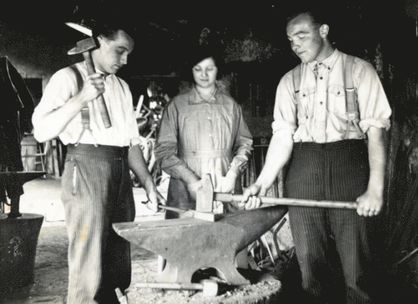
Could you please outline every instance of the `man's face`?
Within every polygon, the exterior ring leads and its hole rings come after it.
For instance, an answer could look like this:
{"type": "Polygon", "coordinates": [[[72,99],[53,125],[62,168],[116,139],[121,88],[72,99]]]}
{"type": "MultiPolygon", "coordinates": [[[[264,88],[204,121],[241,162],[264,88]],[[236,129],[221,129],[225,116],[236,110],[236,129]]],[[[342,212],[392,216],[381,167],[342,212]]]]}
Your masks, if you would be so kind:
{"type": "Polygon", "coordinates": [[[114,36],[110,38],[99,36],[98,39],[100,44],[100,48],[98,50],[95,64],[98,70],[105,73],[110,74],[114,74],[128,62],[128,56],[132,51],[134,47],[134,41],[125,31],[119,30],[114,36]]]}
{"type": "Polygon", "coordinates": [[[320,30],[322,26],[320,27],[314,24],[310,16],[306,14],[301,14],[290,20],[287,26],[287,36],[290,42],[291,49],[300,59],[303,63],[307,63],[316,60],[320,61],[323,54],[324,48],[324,40],[328,34],[327,30],[325,37],[324,34],[323,27],[322,30],[322,35],[320,30]]]}
{"type": "Polygon", "coordinates": [[[193,74],[193,77],[195,81],[197,86],[204,88],[208,88],[214,86],[215,84],[216,79],[217,75],[217,68],[214,59],[210,57],[203,60],[194,66],[192,70],[193,74]]]}

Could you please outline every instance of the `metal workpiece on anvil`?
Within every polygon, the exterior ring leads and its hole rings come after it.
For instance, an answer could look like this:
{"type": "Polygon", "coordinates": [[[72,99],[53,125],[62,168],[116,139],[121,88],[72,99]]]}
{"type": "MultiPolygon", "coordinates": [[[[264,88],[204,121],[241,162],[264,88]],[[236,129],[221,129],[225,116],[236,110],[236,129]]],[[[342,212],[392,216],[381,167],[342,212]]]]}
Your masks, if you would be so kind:
{"type": "Polygon", "coordinates": [[[205,268],[216,268],[229,285],[242,285],[249,284],[249,281],[238,272],[235,265],[236,254],[256,240],[278,222],[287,213],[287,208],[280,206],[270,207],[245,211],[243,210],[234,213],[226,214],[216,222],[210,222],[192,218],[187,218],[142,222],[117,223],[113,224],[116,233],[130,242],[165,258],[167,262],[166,266],[160,275],[159,282],[165,282],[190,283],[193,275],[197,270],[205,268]]]}

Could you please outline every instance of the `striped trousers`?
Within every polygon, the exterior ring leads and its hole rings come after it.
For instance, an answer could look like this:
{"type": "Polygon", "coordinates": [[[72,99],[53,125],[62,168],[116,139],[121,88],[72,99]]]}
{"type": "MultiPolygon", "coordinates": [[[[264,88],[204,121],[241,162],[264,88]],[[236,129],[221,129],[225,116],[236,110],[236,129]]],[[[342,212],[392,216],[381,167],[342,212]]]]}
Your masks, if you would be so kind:
{"type": "MultiPolygon", "coordinates": [[[[369,283],[372,261],[371,230],[372,220],[357,215],[356,210],[317,208],[289,207],[289,218],[302,279],[302,286],[306,303],[371,303],[371,295],[372,289],[369,283]]],[[[347,201],[353,201],[366,191],[369,177],[368,152],[366,144],[360,140],[345,140],[337,142],[324,144],[308,143],[295,143],[285,182],[285,196],[303,199],[347,201]]]]}
{"type": "Polygon", "coordinates": [[[131,270],[130,247],[129,242],[117,235],[111,227],[112,223],[119,222],[134,221],[135,210],[127,157],[128,149],[119,147],[86,145],[82,144],[76,146],[68,145],[64,171],[62,178],[62,200],[64,205],[67,230],[69,240],[68,255],[69,276],[67,302],[68,304],[101,303],[119,303],[115,294],[115,287],[125,290],[129,285],[131,278],[131,270]]]}

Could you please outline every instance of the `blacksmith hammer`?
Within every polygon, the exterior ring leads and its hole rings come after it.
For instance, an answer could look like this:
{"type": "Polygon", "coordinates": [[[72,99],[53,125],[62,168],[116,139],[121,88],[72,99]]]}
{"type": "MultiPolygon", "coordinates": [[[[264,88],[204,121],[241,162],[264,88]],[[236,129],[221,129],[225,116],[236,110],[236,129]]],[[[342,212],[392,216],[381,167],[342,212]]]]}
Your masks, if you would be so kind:
{"type": "MultiPolygon", "coordinates": [[[[196,210],[205,211],[212,205],[213,201],[220,201],[224,203],[233,203],[238,204],[243,200],[243,195],[238,195],[227,193],[214,192],[213,185],[209,174],[202,177],[202,187],[197,191],[196,210]]],[[[357,202],[331,201],[323,201],[289,198],[283,198],[269,197],[263,196],[265,197],[259,197],[262,204],[271,206],[278,205],[305,207],[333,208],[346,209],[357,209],[357,202]]]]}
{"type": "MultiPolygon", "coordinates": [[[[82,54],[86,63],[87,71],[88,75],[95,74],[95,69],[91,54],[91,51],[99,47],[98,43],[94,37],[89,37],[82,40],[78,41],[75,47],[71,49],[66,53],[69,55],[73,55],[82,54]]],[[[111,127],[111,123],[108,111],[105,102],[103,95],[99,95],[97,99],[97,103],[101,117],[105,128],[111,127]]],[[[65,23],[69,26],[73,28],[86,34],[92,33],[86,29],[82,30],[83,26],[72,23],[65,23]]]]}

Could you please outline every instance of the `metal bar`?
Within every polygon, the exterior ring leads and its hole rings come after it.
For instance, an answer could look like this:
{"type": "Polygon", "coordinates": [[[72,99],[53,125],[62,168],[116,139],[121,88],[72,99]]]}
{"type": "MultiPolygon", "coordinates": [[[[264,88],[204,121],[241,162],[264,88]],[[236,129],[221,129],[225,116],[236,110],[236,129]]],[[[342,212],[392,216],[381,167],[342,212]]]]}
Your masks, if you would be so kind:
{"type": "MultiPolygon", "coordinates": [[[[263,197],[259,197],[262,204],[267,205],[285,205],[289,206],[310,207],[328,208],[351,209],[357,209],[357,202],[333,201],[323,201],[289,198],[263,197]]],[[[226,193],[215,193],[214,200],[230,203],[234,202],[237,203],[242,201],[244,195],[237,195],[226,193]]]]}
{"type": "Polygon", "coordinates": [[[164,205],[159,204],[158,207],[162,209],[168,210],[179,213],[184,213],[190,211],[195,211],[193,210],[187,210],[174,207],[171,207],[164,205]]]}
{"type": "Polygon", "coordinates": [[[168,282],[169,283],[151,282],[145,282],[143,283],[136,283],[135,286],[141,288],[150,288],[167,289],[188,290],[201,290],[203,289],[203,285],[199,283],[180,283],[172,282],[174,283],[168,282]]]}

